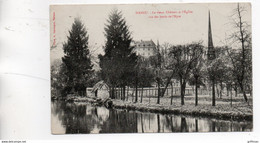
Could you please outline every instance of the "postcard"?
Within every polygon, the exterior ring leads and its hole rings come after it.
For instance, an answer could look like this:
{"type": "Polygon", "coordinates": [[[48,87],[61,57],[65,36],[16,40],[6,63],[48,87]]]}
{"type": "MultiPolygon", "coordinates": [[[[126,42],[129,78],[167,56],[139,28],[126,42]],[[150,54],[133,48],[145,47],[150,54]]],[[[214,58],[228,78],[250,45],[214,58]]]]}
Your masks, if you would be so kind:
{"type": "Polygon", "coordinates": [[[128,133],[165,133],[188,132],[253,132],[252,58],[251,3],[172,3],[170,4],[123,4],[69,5],[50,5],[50,50],[51,72],[51,134],[128,133]]]}

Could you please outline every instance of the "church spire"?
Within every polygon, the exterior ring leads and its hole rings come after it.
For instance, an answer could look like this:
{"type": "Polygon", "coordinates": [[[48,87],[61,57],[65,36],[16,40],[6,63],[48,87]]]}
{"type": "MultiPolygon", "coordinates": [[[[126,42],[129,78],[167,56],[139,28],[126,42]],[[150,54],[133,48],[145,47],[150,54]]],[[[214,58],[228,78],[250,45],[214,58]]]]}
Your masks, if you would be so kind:
{"type": "Polygon", "coordinates": [[[211,26],[210,11],[209,12],[209,18],[208,33],[208,58],[209,60],[213,60],[215,57],[215,53],[213,44],[212,35],[211,26]]]}

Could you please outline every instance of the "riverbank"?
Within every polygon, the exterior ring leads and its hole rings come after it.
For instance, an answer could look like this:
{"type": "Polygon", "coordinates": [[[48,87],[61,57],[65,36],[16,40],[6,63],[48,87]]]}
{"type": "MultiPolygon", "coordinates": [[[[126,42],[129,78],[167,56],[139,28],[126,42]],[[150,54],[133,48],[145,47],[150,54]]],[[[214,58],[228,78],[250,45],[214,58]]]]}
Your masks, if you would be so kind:
{"type": "MultiPolygon", "coordinates": [[[[139,103],[125,102],[118,100],[113,100],[113,107],[119,109],[137,110],[138,111],[147,112],[160,113],[165,114],[186,115],[202,117],[209,117],[218,119],[235,120],[241,120],[252,121],[253,119],[252,112],[247,107],[243,107],[235,106],[231,107],[227,105],[216,105],[215,107],[206,105],[191,106],[191,105],[176,106],[176,105],[167,106],[155,104],[145,104],[139,103]],[[249,110],[249,113],[245,113],[248,112],[249,110]]],[[[247,106],[249,105],[244,105],[247,106]]]]}
{"type": "MultiPolygon", "coordinates": [[[[170,98],[162,98],[161,103],[162,104],[156,104],[156,102],[152,102],[150,103],[144,101],[148,100],[144,98],[143,103],[137,102],[139,103],[135,103],[130,100],[131,101],[124,101],[116,99],[110,99],[113,108],[120,109],[134,110],[144,112],[149,112],[165,114],[187,115],[192,116],[203,117],[207,117],[219,119],[230,120],[236,120],[241,121],[245,120],[248,121],[252,121],[253,119],[253,112],[252,105],[248,105],[245,103],[238,100],[236,100],[238,101],[233,103],[232,108],[229,103],[224,103],[225,99],[221,99],[222,102],[219,101],[216,106],[212,106],[209,104],[202,104],[202,103],[197,106],[193,105],[195,104],[190,104],[188,98],[187,99],[187,104],[183,105],[173,103],[172,105],[166,104],[167,101],[168,103],[170,98]]],[[[75,102],[89,102],[93,104],[101,105],[102,104],[106,104],[106,102],[102,101],[103,100],[87,97],[74,97],[72,100],[75,102]]],[[[156,100],[156,98],[152,99],[150,100],[156,100]]]]}

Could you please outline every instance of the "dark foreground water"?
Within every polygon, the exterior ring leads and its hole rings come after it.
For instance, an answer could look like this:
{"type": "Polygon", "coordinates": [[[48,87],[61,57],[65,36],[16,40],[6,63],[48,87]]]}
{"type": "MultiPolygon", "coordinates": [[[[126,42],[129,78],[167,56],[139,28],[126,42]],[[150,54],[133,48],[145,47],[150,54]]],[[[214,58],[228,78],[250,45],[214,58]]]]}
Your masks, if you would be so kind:
{"type": "Polygon", "coordinates": [[[53,101],[51,104],[51,112],[52,134],[64,134],[87,133],[137,133],[176,132],[218,132],[241,131],[251,131],[253,126],[252,122],[244,122],[219,120],[207,118],[202,118],[188,117],[172,115],[165,115],[153,113],[145,113],[136,111],[132,111],[112,109],[108,109],[104,107],[97,107],[90,104],[82,103],[67,103],[59,101],[53,101]]]}

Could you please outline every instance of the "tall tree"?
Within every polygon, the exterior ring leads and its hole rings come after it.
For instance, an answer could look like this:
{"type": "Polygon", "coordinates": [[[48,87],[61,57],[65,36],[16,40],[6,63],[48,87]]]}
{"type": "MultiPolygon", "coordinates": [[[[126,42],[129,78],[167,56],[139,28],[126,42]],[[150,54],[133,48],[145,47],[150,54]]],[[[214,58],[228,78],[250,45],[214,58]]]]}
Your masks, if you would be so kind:
{"type": "Polygon", "coordinates": [[[64,55],[62,58],[64,74],[66,76],[65,85],[63,89],[65,90],[65,94],[67,94],[70,92],[77,92],[86,93],[84,92],[87,86],[89,80],[93,72],[91,61],[89,53],[88,40],[89,36],[88,38],[87,32],[84,25],[79,18],[75,18],[73,25],[72,23],[72,28],[69,32],[69,37],[68,35],[67,40],[68,41],[63,44],[64,55]]]}
{"type": "Polygon", "coordinates": [[[191,72],[192,73],[191,77],[189,81],[190,81],[190,85],[195,85],[195,106],[199,105],[198,104],[198,88],[202,85],[204,85],[203,80],[205,78],[204,74],[205,75],[206,68],[205,65],[205,61],[202,57],[203,53],[203,51],[199,53],[198,58],[196,63],[195,61],[191,72]]]}
{"type": "Polygon", "coordinates": [[[215,92],[215,88],[217,84],[217,82],[223,82],[223,79],[225,76],[226,67],[225,64],[222,59],[218,57],[217,59],[214,59],[210,61],[208,61],[207,66],[208,78],[212,85],[212,90],[213,94],[212,99],[212,106],[215,106],[216,105],[215,92]]]}
{"type": "Polygon", "coordinates": [[[162,62],[161,66],[162,74],[161,73],[162,84],[164,84],[165,88],[163,88],[160,96],[162,97],[164,96],[167,89],[171,82],[171,80],[174,76],[174,72],[170,69],[169,68],[168,66],[172,67],[171,66],[171,64],[169,58],[169,50],[171,46],[171,44],[167,43],[165,43],[161,46],[159,46],[160,49],[159,50],[161,57],[160,55],[161,59],[161,64],[162,62]]]}
{"type": "Polygon", "coordinates": [[[233,21],[232,23],[235,29],[233,33],[231,34],[230,39],[232,40],[232,44],[237,46],[240,50],[234,54],[229,53],[233,66],[234,69],[239,69],[234,73],[238,84],[243,94],[244,98],[247,103],[248,99],[246,95],[246,84],[252,82],[251,79],[252,74],[251,47],[251,39],[250,24],[244,19],[246,14],[247,10],[245,5],[242,6],[238,3],[236,8],[235,8],[233,13],[231,17],[233,21]],[[249,78],[249,82],[245,81],[249,78]]]}
{"type": "Polygon", "coordinates": [[[184,98],[185,94],[186,84],[190,78],[192,69],[196,66],[200,58],[203,51],[202,47],[203,47],[199,41],[198,43],[194,43],[186,45],[182,45],[172,46],[170,50],[171,66],[170,66],[173,72],[176,73],[176,77],[179,79],[181,88],[181,104],[184,105],[184,98]]]}
{"type": "Polygon", "coordinates": [[[152,83],[153,81],[154,83],[154,79],[153,79],[155,75],[153,69],[150,65],[152,65],[148,62],[150,62],[150,60],[142,57],[138,57],[138,70],[137,68],[138,72],[138,86],[142,87],[141,94],[141,102],[142,100],[143,91],[143,87],[150,87],[152,83]]]}
{"type": "Polygon", "coordinates": [[[227,54],[227,47],[215,47],[215,49],[216,59],[215,59],[217,63],[216,64],[217,67],[216,68],[215,74],[216,78],[216,86],[221,88],[220,89],[220,92],[217,87],[218,94],[220,97],[221,98],[222,96],[223,84],[225,81],[229,82],[232,78],[230,74],[230,67],[231,63],[230,59],[227,54]]]}
{"type": "Polygon", "coordinates": [[[162,51],[158,41],[157,40],[156,53],[154,56],[152,56],[149,58],[151,65],[155,71],[155,79],[154,79],[157,84],[158,89],[157,104],[160,104],[161,88],[162,81],[163,69],[164,71],[163,66],[163,58],[162,54],[161,50],[162,51]]]}
{"type": "Polygon", "coordinates": [[[101,71],[103,79],[112,87],[112,90],[111,97],[114,98],[114,89],[115,87],[119,87],[123,88],[123,99],[125,96],[125,86],[131,84],[133,79],[131,78],[135,76],[135,69],[137,61],[137,57],[135,53],[133,51],[133,47],[130,46],[131,40],[132,42],[131,34],[125,20],[122,16],[121,12],[115,9],[110,13],[108,21],[107,19],[108,24],[106,24],[105,29],[105,33],[106,41],[104,49],[105,53],[104,55],[99,55],[101,71]]]}

